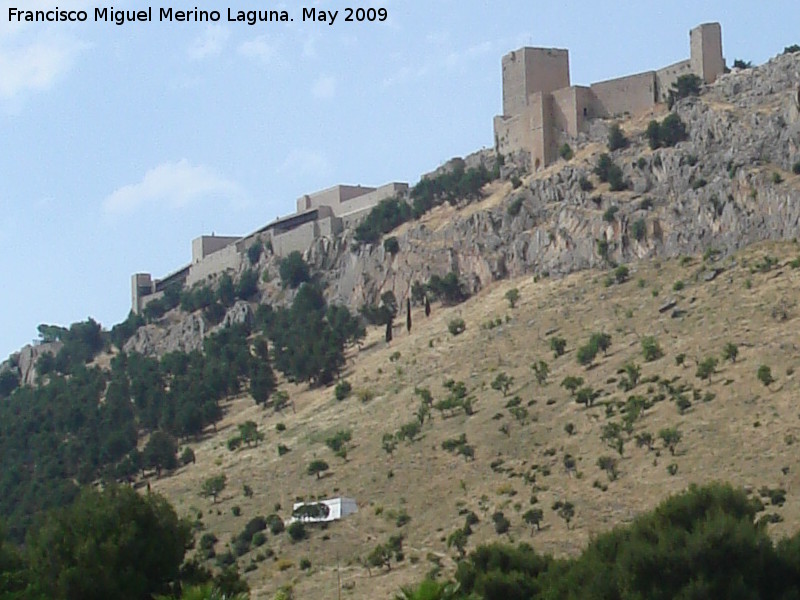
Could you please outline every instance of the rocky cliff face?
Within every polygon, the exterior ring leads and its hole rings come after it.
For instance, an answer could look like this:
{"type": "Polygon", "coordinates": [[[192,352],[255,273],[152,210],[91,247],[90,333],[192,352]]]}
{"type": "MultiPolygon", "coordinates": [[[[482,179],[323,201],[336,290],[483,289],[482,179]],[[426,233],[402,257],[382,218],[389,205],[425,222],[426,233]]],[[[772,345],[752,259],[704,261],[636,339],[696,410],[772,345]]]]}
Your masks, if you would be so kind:
{"type": "Polygon", "coordinates": [[[459,211],[443,206],[397,233],[401,252],[391,257],[380,244],[357,248],[350,233],[338,240],[320,240],[307,254],[312,265],[326,273],[332,297],[355,308],[391,289],[400,300],[408,295],[413,281],[426,281],[432,275],[456,271],[473,291],[496,279],[528,273],[564,274],[575,270],[605,265],[607,261],[598,254],[598,240],[608,241],[610,261],[627,262],[642,258],[697,253],[711,247],[725,253],[760,240],[800,237],[800,176],[791,173],[792,165],[800,159],[800,54],[779,56],[760,68],[724,75],[698,98],[684,99],[674,108],[688,127],[689,138],[675,147],[650,151],[643,134],[646,121],[623,123],[632,145],[611,155],[629,183],[628,192],[610,192],[607,185],[583,192],[579,180],[590,178],[598,155],[604,151],[608,123],[596,122],[590,135],[573,143],[578,157],[532,176],[516,191],[509,184],[504,198],[459,211]],[[507,209],[516,198],[523,201],[515,217],[507,209]],[[634,236],[634,222],[644,222],[644,235],[634,236]],[[609,219],[606,210],[613,206],[618,211],[609,219]]]}

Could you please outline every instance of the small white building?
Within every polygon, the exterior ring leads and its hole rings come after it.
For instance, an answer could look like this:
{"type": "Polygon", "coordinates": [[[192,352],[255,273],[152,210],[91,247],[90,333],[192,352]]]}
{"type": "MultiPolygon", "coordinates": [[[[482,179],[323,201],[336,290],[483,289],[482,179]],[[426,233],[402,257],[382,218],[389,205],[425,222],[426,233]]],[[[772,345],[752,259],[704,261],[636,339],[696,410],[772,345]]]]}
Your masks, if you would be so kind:
{"type": "Polygon", "coordinates": [[[342,497],[337,498],[322,500],[315,502],[302,502],[293,504],[292,516],[289,522],[300,521],[304,523],[312,523],[331,522],[357,512],[357,507],[355,499],[342,497]]]}

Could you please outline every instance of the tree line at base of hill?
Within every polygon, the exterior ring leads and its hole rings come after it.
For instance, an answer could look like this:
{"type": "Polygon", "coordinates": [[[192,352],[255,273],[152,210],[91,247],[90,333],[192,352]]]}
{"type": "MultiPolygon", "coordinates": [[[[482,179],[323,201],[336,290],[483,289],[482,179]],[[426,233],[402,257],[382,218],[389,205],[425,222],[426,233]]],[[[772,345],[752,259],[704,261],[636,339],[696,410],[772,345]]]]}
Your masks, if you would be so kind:
{"type": "Polygon", "coordinates": [[[458,565],[453,582],[426,580],[417,586],[405,588],[398,597],[407,600],[528,600],[585,599],[654,600],[723,598],[734,599],[787,600],[800,598],[800,533],[773,544],[764,522],[755,523],[757,506],[744,492],[723,484],[714,483],[703,487],[693,487],[664,501],[654,510],[637,517],[632,524],[618,527],[593,539],[579,557],[560,560],[539,554],[529,545],[523,543],[516,547],[500,544],[480,546],[458,565]]]}

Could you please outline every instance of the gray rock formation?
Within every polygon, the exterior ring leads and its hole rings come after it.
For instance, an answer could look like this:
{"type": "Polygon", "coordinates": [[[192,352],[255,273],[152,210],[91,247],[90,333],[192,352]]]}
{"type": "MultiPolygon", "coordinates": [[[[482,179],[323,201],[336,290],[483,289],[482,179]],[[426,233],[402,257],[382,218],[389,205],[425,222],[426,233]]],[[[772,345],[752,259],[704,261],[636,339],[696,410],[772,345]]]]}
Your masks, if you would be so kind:
{"type": "Polygon", "coordinates": [[[43,354],[51,353],[55,356],[61,349],[63,345],[60,341],[25,346],[18,352],[11,355],[9,359],[0,366],[0,370],[11,370],[19,374],[21,385],[33,385],[36,379],[36,371],[35,367],[36,363],[43,354]]]}
{"type": "Polygon", "coordinates": [[[200,312],[187,315],[177,314],[183,316],[176,321],[171,321],[169,317],[159,322],[150,324],[140,328],[136,332],[123,347],[124,352],[136,352],[146,355],[155,355],[159,356],[174,351],[192,352],[190,351],[202,349],[203,338],[206,333],[206,325],[200,312]]]}
{"type": "MultiPolygon", "coordinates": [[[[607,261],[597,253],[597,240],[608,241],[611,261],[628,262],[643,258],[698,253],[712,247],[725,254],[759,240],[800,238],[800,178],[790,172],[793,164],[800,159],[800,124],[794,114],[800,71],[800,54],[776,57],[763,67],[723,76],[700,97],[684,99],[674,108],[688,127],[689,139],[675,147],[650,151],[643,135],[636,136],[629,148],[611,154],[631,185],[628,192],[581,191],[580,178],[591,177],[591,164],[570,163],[532,179],[525,187],[511,192],[502,203],[486,210],[454,212],[433,230],[416,221],[397,236],[401,251],[392,257],[379,244],[357,247],[350,233],[337,240],[320,240],[307,254],[308,261],[326,274],[332,299],[355,307],[374,300],[389,289],[401,300],[409,295],[412,283],[455,270],[473,291],[496,279],[528,273],[564,274],[580,269],[604,266],[607,261]],[[508,204],[521,197],[523,207],[515,217],[508,214],[508,204]],[[603,214],[611,205],[619,208],[610,223],[603,219],[603,214]],[[634,238],[633,223],[644,224],[644,236],[634,238]]],[[[606,126],[598,122],[587,140],[605,143],[606,126]]]]}

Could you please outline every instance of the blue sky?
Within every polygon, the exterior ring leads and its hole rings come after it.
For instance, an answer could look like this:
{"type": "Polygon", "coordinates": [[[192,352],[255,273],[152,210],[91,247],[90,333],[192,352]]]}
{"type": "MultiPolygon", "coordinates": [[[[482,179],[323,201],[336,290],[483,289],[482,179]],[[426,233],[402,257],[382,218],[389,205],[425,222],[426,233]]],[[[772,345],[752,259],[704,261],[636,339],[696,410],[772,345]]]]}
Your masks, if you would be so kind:
{"type": "MultiPolygon", "coordinates": [[[[3,251],[0,303],[0,360],[36,337],[39,322],[66,324],[92,316],[108,327],[125,318],[130,306],[130,274],[143,270],[159,277],[190,260],[190,239],[204,233],[243,234],[294,209],[296,196],[339,183],[379,184],[396,180],[413,182],[449,158],[492,145],[492,117],[501,110],[501,55],[522,45],[569,47],[572,81],[581,84],[664,66],[689,56],[688,29],[704,21],[722,22],[723,51],[730,65],[735,57],[762,63],[799,40],[800,6],[796,1],[750,2],[546,2],[464,0],[255,3],[242,1],[151,4],[156,14],[159,7],[217,9],[224,13],[221,23],[140,23],[121,25],[91,22],[93,8],[107,6],[80,0],[0,0],[0,245],[3,251]],[[11,6],[27,9],[82,8],[91,12],[88,23],[16,24],[8,21],[11,6]],[[227,8],[235,10],[287,9],[296,22],[249,25],[224,22],[227,8]],[[343,23],[345,6],[386,7],[389,16],[385,24],[343,23]],[[341,11],[332,25],[300,22],[301,6],[341,11]]],[[[142,9],[147,3],[119,1],[115,9],[142,9]]]]}

